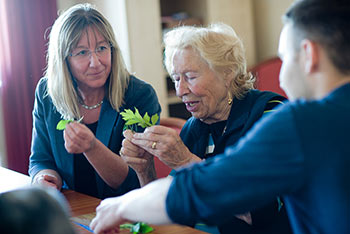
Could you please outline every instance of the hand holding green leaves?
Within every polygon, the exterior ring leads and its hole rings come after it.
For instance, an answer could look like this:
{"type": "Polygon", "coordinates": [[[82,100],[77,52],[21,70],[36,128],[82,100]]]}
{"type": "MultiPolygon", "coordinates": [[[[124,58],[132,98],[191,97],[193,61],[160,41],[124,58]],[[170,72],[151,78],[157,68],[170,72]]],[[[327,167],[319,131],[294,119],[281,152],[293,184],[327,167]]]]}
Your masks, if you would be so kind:
{"type": "Polygon", "coordinates": [[[152,126],[156,124],[159,118],[158,114],[157,113],[153,115],[150,117],[147,112],[145,113],[143,117],[140,114],[137,108],[135,106],[135,113],[133,113],[133,111],[129,109],[125,109],[125,111],[120,113],[121,114],[124,121],[126,121],[125,126],[124,128],[128,129],[132,129],[133,127],[131,126],[135,125],[144,128],[152,126]]]}
{"type": "Polygon", "coordinates": [[[138,222],[133,224],[127,223],[120,225],[120,229],[129,229],[131,233],[135,234],[142,233],[148,233],[154,230],[153,229],[153,228],[146,224],[147,223],[142,222],[138,222]]]}
{"type": "MultiPolygon", "coordinates": [[[[56,128],[58,130],[63,130],[67,127],[65,126],[71,122],[74,122],[74,120],[60,120],[57,125],[56,128]]],[[[79,124],[82,120],[84,116],[83,116],[78,120],[77,121],[79,124]]]]}

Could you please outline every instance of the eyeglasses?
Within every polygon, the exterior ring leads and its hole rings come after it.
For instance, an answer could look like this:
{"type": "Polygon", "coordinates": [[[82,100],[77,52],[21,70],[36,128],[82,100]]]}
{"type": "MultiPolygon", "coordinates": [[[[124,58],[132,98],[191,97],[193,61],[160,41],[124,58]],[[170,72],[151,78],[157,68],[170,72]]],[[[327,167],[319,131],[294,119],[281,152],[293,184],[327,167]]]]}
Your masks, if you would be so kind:
{"type": "Polygon", "coordinates": [[[78,49],[74,50],[71,54],[68,55],[70,56],[78,61],[85,62],[89,60],[90,60],[92,53],[95,53],[97,57],[101,58],[105,58],[110,55],[111,51],[111,46],[106,44],[104,44],[99,46],[94,50],[96,51],[92,51],[87,49],[78,49]]]}

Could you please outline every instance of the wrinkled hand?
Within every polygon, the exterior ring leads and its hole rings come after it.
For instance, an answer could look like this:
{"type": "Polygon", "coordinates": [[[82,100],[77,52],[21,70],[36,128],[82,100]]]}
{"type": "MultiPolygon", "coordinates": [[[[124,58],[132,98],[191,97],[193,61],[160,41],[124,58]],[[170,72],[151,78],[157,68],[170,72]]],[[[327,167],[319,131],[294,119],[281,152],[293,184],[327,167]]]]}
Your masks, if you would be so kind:
{"type": "Polygon", "coordinates": [[[150,168],[152,168],[154,163],[153,159],[153,155],[152,155],[143,149],[136,145],[131,142],[134,134],[131,130],[127,130],[123,132],[123,134],[125,138],[122,143],[122,147],[119,153],[123,160],[132,168],[138,173],[143,173],[147,172],[150,168]]]}
{"type": "Polygon", "coordinates": [[[134,133],[129,130],[125,130],[123,134],[125,138],[122,143],[122,147],[119,153],[121,157],[130,167],[134,169],[137,174],[139,180],[142,187],[157,178],[153,157],[153,155],[136,145],[131,142],[134,133]]]}
{"type": "Polygon", "coordinates": [[[198,157],[192,154],[184,144],[176,131],[173,129],[158,125],[147,128],[143,133],[135,133],[131,141],[133,144],[137,145],[158,158],[167,165],[172,168],[176,168],[187,164],[193,161],[201,161],[198,157]]]}
{"type": "Polygon", "coordinates": [[[89,151],[94,147],[96,139],[94,135],[90,130],[90,129],[83,124],[77,122],[73,122],[68,124],[67,124],[66,128],[64,131],[65,149],[66,147],[67,152],[74,154],[85,153],[89,151]]]}

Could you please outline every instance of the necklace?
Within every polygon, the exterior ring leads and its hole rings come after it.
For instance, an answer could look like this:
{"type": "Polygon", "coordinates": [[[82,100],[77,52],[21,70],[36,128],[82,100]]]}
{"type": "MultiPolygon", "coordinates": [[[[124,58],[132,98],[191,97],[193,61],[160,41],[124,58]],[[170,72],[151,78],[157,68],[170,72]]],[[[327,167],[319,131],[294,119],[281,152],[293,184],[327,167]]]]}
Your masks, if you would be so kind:
{"type": "Polygon", "coordinates": [[[103,101],[104,100],[100,100],[102,101],[92,106],[89,106],[82,103],[81,104],[82,107],[88,110],[96,109],[97,108],[101,105],[102,105],[103,101]]]}

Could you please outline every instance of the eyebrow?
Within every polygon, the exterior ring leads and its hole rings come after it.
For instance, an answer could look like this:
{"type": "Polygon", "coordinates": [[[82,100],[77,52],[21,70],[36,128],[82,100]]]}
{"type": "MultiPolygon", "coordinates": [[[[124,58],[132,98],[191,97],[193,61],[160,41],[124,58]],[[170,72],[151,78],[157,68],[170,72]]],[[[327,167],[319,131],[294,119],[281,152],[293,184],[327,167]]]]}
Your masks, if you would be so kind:
{"type": "Polygon", "coordinates": [[[195,73],[200,73],[198,68],[198,70],[189,69],[185,69],[185,70],[179,73],[174,72],[170,75],[177,74],[185,74],[190,72],[195,73]]]}
{"type": "MultiPolygon", "coordinates": [[[[102,40],[104,41],[100,41],[96,43],[97,45],[97,46],[104,43],[108,44],[108,41],[106,40],[102,40]]],[[[88,48],[88,46],[82,45],[77,45],[79,46],[75,47],[75,49],[78,48],[88,48]]]]}

